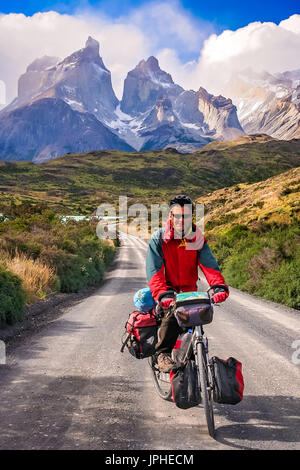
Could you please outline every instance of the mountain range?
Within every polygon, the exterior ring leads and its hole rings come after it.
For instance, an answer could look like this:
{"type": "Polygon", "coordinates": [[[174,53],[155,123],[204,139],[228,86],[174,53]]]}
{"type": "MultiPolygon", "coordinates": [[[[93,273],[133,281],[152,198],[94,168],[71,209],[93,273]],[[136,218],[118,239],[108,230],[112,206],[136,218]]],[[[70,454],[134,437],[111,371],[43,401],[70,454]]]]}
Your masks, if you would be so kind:
{"type": "Polygon", "coordinates": [[[264,133],[276,138],[287,140],[295,138],[300,138],[300,69],[286,72],[273,74],[266,72],[254,72],[249,69],[232,77],[226,87],[226,91],[237,106],[237,113],[241,124],[246,134],[264,133]]]}
{"type": "Polygon", "coordinates": [[[111,75],[99,53],[99,43],[89,36],[84,47],[62,60],[56,57],[45,56],[37,59],[27,67],[26,71],[18,80],[18,95],[10,104],[0,111],[0,161],[28,160],[36,163],[52,159],[67,153],[109,149],[128,151],[137,151],[173,148],[184,153],[191,152],[215,140],[230,140],[245,134],[264,133],[281,139],[300,138],[299,124],[300,114],[300,71],[288,72],[274,76],[270,74],[261,75],[257,74],[236,75],[227,85],[228,97],[212,95],[201,86],[197,91],[184,89],[173,81],[171,75],[160,68],[158,60],[152,56],[145,60],[141,60],[133,70],[129,71],[125,80],[122,100],[117,99],[112,86],[111,75]]]}

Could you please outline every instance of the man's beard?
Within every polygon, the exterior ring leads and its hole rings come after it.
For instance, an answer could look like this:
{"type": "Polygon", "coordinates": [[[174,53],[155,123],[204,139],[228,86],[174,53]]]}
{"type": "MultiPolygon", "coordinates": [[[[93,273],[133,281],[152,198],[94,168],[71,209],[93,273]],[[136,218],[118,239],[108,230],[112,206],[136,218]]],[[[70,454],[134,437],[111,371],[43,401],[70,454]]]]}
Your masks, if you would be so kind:
{"type": "Polygon", "coordinates": [[[190,230],[192,226],[192,224],[189,224],[189,225],[185,227],[184,225],[180,227],[182,228],[178,230],[174,227],[174,238],[181,239],[182,239],[187,236],[190,232],[190,230]]]}

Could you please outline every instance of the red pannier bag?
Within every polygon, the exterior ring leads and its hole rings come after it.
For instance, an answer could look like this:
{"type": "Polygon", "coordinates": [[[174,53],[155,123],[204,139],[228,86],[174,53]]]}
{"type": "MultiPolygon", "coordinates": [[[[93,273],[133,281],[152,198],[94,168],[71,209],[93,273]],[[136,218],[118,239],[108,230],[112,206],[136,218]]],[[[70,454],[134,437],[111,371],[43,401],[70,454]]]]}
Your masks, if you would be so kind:
{"type": "Polygon", "coordinates": [[[123,352],[126,345],[131,355],[132,355],[138,359],[142,359],[151,356],[155,353],[155,345],[158,340],[157,334],[158,326],[157,319],[153,309],[148,312],[137,310],[131,313],[128,320],[125,325],[125,330],[126,338],[122,345],[121,352],[123,352]]]}
{"type": "Polygon", "coordinates": [[[225,404],[231,404],[233,405],[239,403],[243,399],[244,383],[242,372],[242,363],[230,356],[226,361],[215,356],[210,359],[212,367],[214,382],[213,398],[216,403],[225,404]]]}

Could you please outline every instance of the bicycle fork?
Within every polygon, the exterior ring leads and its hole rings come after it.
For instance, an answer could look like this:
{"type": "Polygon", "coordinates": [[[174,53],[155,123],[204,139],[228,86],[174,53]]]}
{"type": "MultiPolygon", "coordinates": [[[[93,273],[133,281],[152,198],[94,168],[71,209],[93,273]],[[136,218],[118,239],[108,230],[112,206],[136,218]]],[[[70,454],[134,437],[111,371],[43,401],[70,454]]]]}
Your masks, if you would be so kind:
{"type": "MultiPolygon", "coordinates": [[[[198,347],[196,347],[200,344],[202,344],[204,348],[204,352],[205,366],[207,378],[207,392],[211,392],[213,388],[212,385],[209,375],[209,371],[211,375],[208,354],[208,339],[203,336],[203,331],[202,326],[196,326],[193,333],[193,337],[191,343],[194,353],[197,365],[198,365],[198,371],[200,371],[200,369],[199,364],[202,359],[202,357],[198,357],[198,352],[197,354],[198,347]]],[[[201,349],[201,353],[203,351],[202,347],[201,349]]]]}

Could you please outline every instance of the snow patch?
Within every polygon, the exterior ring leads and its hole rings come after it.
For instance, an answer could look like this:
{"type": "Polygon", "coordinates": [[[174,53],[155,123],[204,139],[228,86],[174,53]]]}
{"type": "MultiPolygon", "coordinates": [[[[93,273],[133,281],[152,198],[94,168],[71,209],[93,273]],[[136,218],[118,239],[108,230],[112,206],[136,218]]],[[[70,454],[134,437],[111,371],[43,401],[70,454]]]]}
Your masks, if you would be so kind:
{"type": "Polygon", "coordinates": [[[79,111],[85,111],[85,109],[82,103],[78,102],[78,101],[66,98],[64,98],[64,101],[69,105],[73,108],[72,109],[79,111]]]}
{"type": "Polygon", "coordinates": [[[133,118],[132,116],[123,112],[120,108],[120,104],[116,107],[115,112],[115,113],[119,119],[119,120],[126,121],[132,120],[133,118]]]}
{"type": "Polygon", "coordinates": [[[191,123],[187,123],[181,122],[181,124],[185,127],[192,129],[199,130],[199,126],[196,124],[191,123]]]}
{"type": "Polygon", "coordinates": [[[119,136],[135,149],[138,150],[142,147],[144,142],[144,138],[142,138],[137,134],[140,130],[143,119],[139,118],[134,118],[127,114],[122,112],[119,104],[116,108],[114,112],[115,119],[109,121],[107,120],[104,122],[108,127],[117,132],[119,136]]]}

